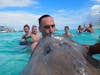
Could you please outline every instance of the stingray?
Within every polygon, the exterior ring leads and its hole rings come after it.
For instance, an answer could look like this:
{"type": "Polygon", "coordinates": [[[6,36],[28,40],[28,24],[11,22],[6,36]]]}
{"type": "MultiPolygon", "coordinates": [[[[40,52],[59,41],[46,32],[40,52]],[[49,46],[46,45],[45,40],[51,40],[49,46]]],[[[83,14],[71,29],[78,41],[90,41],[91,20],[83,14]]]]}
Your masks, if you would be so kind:
{"type": "Polygon", "coordinates": [[[100,63],[98,63],[88,55],[88,50],[82,46],[79,45],[71,41],[67,38],[62,37],[62,36],[55,35],[51,34],[53,35],[49,35],[46,37],[41,39],[38,44],[34,50],[34,51],[31,56],[29,61],[25,68],[21,73],[21,75],[99,75],[100,73],[100,68],[96,67],[96,65],[91,63],[95,63],[99,65],[100,63]]]}

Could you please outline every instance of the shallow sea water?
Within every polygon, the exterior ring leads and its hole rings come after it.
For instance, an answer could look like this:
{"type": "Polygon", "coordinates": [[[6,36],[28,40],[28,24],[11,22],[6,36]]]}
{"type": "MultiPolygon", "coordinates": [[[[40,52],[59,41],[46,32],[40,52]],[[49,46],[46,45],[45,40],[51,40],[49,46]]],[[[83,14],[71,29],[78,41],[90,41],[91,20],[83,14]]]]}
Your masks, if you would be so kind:
{"type": "MultiPolygon", "coordinates": [[[[24,33],[22,32],[14,32],[12,33],[0,33],[0,38],[1,36],[0,43],[0,75],[19,75],[25,67],[28,62],[28,61],[30,57],[30,48],[21,47],[19,44],[21,37],[24,33]]],[[[79,34],[78,32],[77,34],[75,30],[71,30],[71,33],[75,35],[75,37],[70,37],[70,38],[81,45],[85,44],[92,45],[99,41],[100,41],[100,38],[98,38],[100,35],[100,29],[97,29],[93,32],[95,33],[90,33],[86,32],[79,34]]],[[[56,31],[55,33],[60,35],[64,33],[64,31],[62,30],[58,30],[60,31],[56,31]]],[[[100,54],[96,54],[98,55],[94,55],[93,57],[99,60],[100,60],[100,54]]]]}

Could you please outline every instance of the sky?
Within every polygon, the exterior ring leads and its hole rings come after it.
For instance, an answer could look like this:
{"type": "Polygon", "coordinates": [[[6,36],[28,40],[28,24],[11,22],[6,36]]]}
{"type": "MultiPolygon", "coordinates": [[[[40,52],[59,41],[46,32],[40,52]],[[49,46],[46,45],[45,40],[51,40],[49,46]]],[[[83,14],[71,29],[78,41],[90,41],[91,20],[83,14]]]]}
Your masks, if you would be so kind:
{"type": "Polygon", "coordinates": [[[64,29],[64,26],[68,25],[70,29],[74,29],[78,27],[78,25],[84,25],[84,24],[88,25],[90,23],[97,24],[99,23],[100,25],[100,0],[0,0],[0,25],[4,26],[8,26],[13,28],[17,30],[22,30],[24,25],[27,24],[29,24],[30,27],[32,27],[32,25],[37,25],[38,27],[38,18],[43,15],[46,14],[47,14],[51,15],[54,19],[56,26],[57,29],[64,29]]]}

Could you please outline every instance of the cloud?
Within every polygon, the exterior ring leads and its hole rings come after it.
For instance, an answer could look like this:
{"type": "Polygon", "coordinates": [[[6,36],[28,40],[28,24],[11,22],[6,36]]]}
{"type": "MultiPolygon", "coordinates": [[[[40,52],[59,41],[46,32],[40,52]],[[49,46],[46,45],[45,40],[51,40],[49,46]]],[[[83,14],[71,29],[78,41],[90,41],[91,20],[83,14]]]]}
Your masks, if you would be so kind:
{"type": "Polygon", "coordinates": [[[38,17],[40,17],[40,15],[33,14],[25,12],[19,11],[20,12],[16,11],[18,12],[0,12],[0,25],[8,26],[12,27],[16,29],[22,29],[25,24],[29,24],[31,26],[34,24],[38,25],[38,17]]]}
{"type": "Polygon", "coordinates": [[[98,3],[100,3],[100,0],[91,0],[98,3]]]}
{"type": "Polygon", "coordinates": [[[100,15],[100,5],[93,5],[91,8],[91,14],[94,15],[100,15]]]}
{"type": "Polygon", "coordinates": [[[36,0],[0,0],[0,8],[13,7],[26,7],[27,6],[39,4],[38,3],[36,0]]]}
{"type": "Polygon", "coordinates": [[[86,19],[85,22],[88,23],[93,23],[95,25],[100,25],[100,5],[94,4],[96,5],[93,5],[90,7],[89,14],[88,14],[86,19]]]}
{"type": "MultiPolygon", "coordinates": [[[[75,10],[76,11],[72,10],[63,10],[63,12],[58,12],[58,11],[63,9],[59,9],[57,12],[57,10],[51,14],[54,18],[57,30],[58,29],[63,29],[65,25],[68,25],[70,28],[71,29],[79,27],[77,26],[81,24],[82,25],[86,23],[87,23],[87,19],[89,23],[89,20],[91,20],[89,16],[90,16],[89,13],[90,15],[90,11],[85,10],[87,9],[75,10]]],[[[41,15],[40,13],[39,15],[37,14],[30,13],[23,11],[17,11],[9,12],[5,11],[7,12],[0,12],[0,16],[1,14],[0,19],[0,25],[6,25],[14,28],[18,30],[22,29],[25,24],[29,24],[31,26],[34,24],[38,25],[38,19],[41,15]]],[[[92,8],[91,9],[91,10],[95,8],[94,7],[92,8]]]]}
{"type": "Polygon", "coordinates": [[[61,9],[59,10],[53,10],[56,12],[60,13],[64,13],[65,11],[65,9],[61,9]]]}
{"type": "MultiPolygon", "coordinates": [[[[94,6],[93,4],[93,6],[89,8],[84,8],[84,9],[82,8],[77,10],[73,10],[61,9],[55,10],[53,9],[49,11],[53,12],[51,14],[54,18],[55,22],[57,26],[55,26],[59,29],[63,29],[65,25],[68,25],[70,28],[71,29],[78,27],[78,25],[82,24],[81,25],[88,23],[91,23],[89,22],[94,21],[95,23],[95,19],[97,20],[100,14],[99,11],[100,13],[100,5],[95,4],[94,6]]],[[[11,13],[11,11],[4,11],[6,12],[2,11],[0,13],[0,25],[5,25],[18,29],[22,29],[25,24],[29,24],[31,26],[34,24],[38,25],[38,18],[44,13],[38,14],[40,15],[32,13],[28,13],[28,10],[27,12],[25,11],[13,11],[13,9],[11,13]]],[[[33,5],[39,3],[35,0],[8,0],[10,1],[6,0],[0,0],[0,8],[13,7],[21,7],[30,6],[32,3],[33,5]]],[[[39,8],[41,7],[36,7],[39,8]]],[[[96,0],[94,0],[96,1],[98,1],[96,0]]],[[[100,0],[98,0],[99,2],[100,0]]]]}
{"type": "Polygon", "coordinates": [[[63,10],[63,12],[57,12],[61,9],[57,10],[56,10],[54,14],[53,13],[55,20],[56,25],[57,23],[57,28],[60,29],[58,28],[63,29],[63,26],[67,25],[71,28],[69,29],[77,28],[79,24],[80,25],[81,24],[82,26],[85,22],[86,17],[89,15],[89,11],[88,13],[87,9],[73,10],[63,10]]]}
{"type": "MultiPolygon", "coordinates": [[[[42,14],[37,15],[39,14],[27,13],[29,12],[20,11],[6,12],[8,11],[4,12],[2,12],[4,11],[0,12],[0,25],[3,25],[12,27],[18,30],[20,30],[24,28],[22,27],[26,24],[29,24],[31,26],[35,24],[36,25],[38,25],[38,19],[41,15],[42,14]]],[[[77,12],[72,11],[72,10],[68,12],[64,10],[66,12],[61,13],[63,12],[56,13],[58,12],[53,13],[52,15],[54,18],[57,30],[58,29],[63,29],[65,25],[67,25],[72,28],[69,29],[71,29],[75,28],[76,25],[76,27],[83,22],[86,15],[87,14],[82,11],[75,11],[77,12]],[[74,17],[73,15],[74,13],[74,17]]]]}
{"type": "Polygon", "coordinates": [[[93,5],[91,8],[91,10],[90,17],[93,22],[98,25],[100,24],[100,5],[93,5]]]}

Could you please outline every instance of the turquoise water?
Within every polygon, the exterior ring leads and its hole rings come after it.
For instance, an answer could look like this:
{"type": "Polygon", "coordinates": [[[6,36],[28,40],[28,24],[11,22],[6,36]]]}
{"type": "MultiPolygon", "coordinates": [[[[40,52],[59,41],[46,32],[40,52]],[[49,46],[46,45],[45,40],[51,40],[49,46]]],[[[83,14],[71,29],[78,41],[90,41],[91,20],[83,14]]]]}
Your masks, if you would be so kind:
{"type": "MultiPolygon", "coordinates": [[[[99,35],[100,37],[100,29],[96,29],[95,28],[94,33],[85,32],[81,33],[77,33],[76,30],[72,30],[70,31],[74,36],[73,38],[73,36],[69,38],[76,42],[80,44],[80,45],[89,44],[87,45],[92,45],[98,42],[99,41],[100,41],[99,35]]],[[[55,33],[60,35],[64,33],[64,31],[62,30],[58,31],[55,32],[55,33]]]]}
{"type": "Polygon", "coordinates": [[[13,33],[0,33],[0,38],[1,36],[0,43],[0,75],[19,75],[19,74],[23,69],[27,63],[29,59],[30,55],[29,52],[23,52],[23,50],[19,45],[20,37],[24,34],[22,33],[15,32],[13,33]]]}
{"type": "MultiPolygon", "coordinates": [[[[30,55],[29,48],[25,49],[20,46],[19,43],[21,36],[25,33],[21,32],[15,32],[11,33],[0,33],[0,38],[1,36],[0,43],[0,75],[19,75],[20,73],[25,67],[29,59],[30,55]]],[[[100,36],[100,29],[97,29],[93,32],[95,33],[89,33],[85,32],[81,34],[76,33],[76,32],[77,31],[73,30],[70,32],[72,33],[76,36],[74,37],[70,37],[70,38],[80,44],[85,44],[92,45],[99,41],[100,41],[100,39],[97,37],[100,36]]],[[[55,32],[55,33],[60,35],[64,33],[64,31],[60,30],[58,31],[55,32]]],[[[98,54],[99,55],[94,55],[93,57],[98,59],[99,61],[100,59],[100,55],[98,54]]]]}

